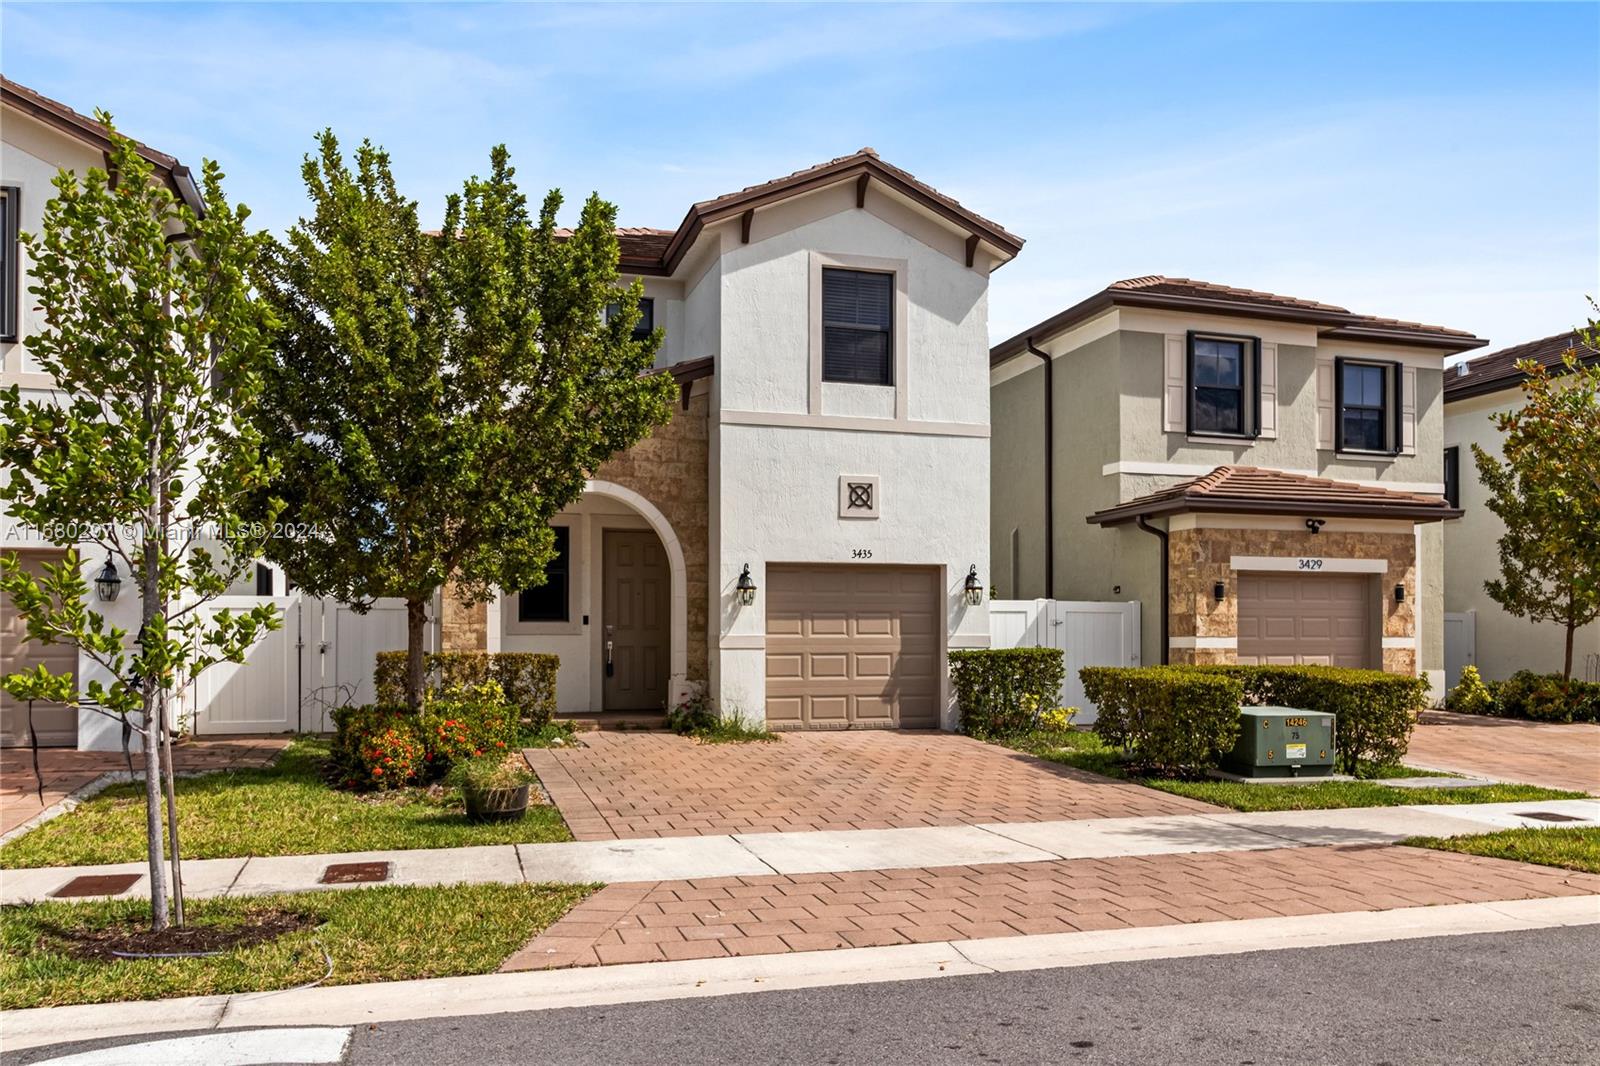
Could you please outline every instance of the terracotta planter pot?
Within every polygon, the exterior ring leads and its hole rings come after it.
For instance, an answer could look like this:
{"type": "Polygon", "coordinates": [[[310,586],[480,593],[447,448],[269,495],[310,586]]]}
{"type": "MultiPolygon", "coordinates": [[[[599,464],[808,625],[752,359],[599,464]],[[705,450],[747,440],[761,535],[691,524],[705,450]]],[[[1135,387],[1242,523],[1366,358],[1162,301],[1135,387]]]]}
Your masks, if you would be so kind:
{"type": "Polygon", "coordinates": [[[530,785],[512,788],[489,789],[480,791],[469,788],[462,789],[468,821],[474,822],[511,821],[520,820],[525,814],[529,803],[530,785]]]}

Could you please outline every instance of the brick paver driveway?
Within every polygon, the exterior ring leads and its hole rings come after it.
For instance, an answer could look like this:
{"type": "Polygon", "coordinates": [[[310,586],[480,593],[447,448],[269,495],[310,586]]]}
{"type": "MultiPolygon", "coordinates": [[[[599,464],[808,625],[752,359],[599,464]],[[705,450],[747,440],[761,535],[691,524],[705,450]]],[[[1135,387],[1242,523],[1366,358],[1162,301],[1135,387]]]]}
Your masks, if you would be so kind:
{"type": "Polygon", "coordinates": [[[1425,712],[1412,737],[1406,762],[1416,765],[1550,787],[1600,793],[1600,725],[1589,723],[1555,724],[1431,711],[1425,712]]]}
{"type": "Polygon", "coordinates": [[[776,743],[705,745],[668,733],[599,732],[583,735],[581,748],[529,750],[526,754],[578,840],[821,830],[871,829],[1162,815],[1215,811],[1209,805],[1063,767],[958,735],[920,732],[864,731],[787,733],[776,743]]]}

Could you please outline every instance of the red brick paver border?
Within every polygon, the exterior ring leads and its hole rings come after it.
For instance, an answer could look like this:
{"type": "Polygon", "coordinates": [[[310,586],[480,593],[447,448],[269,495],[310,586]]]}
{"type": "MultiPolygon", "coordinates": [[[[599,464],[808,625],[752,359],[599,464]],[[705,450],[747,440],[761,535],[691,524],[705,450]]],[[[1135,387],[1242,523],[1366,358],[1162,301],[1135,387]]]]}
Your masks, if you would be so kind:
{"type": "MultiPolygon", "coordinates": [[[[122,753],[86,752],[60,748],[41,748],[38,755],[44,788],[43,803],[39,798],[29,750],[25,748],[0,748],[0,833],[8,832],[108,772],[127,769],[122,753]]],[[[174,750],[175,769],[184,772],[267,766],[290,742],[287,736],[232,736],[183,741],[174,750]]],[[[141,757],[134,753],[135,770],[142,769],[141,757]]]]}
{"type": "Polygon", "coordinates": [[[938,733],[865,731],[788,733],[775,743],[705,745],[668,733],[593,733],[582,737],[582,747],[529,750],[526,755],[578,840],[821,830],[871,829],[1183,814],[1218,811],[1210,805],[1075,770],[961,736],[938,733]]]}
{"type": "Polygon", "coordinates": [[[1600,794],[1600,725],[1592,723],[1544,723],[1431,711],[1424,713],[1412,737],[1406,761],[1420,765],[1505,780],[1600,794]]]}
{"type": "Polygon", "coordinates": [[[1427,905],[1600,894],[1600,876],[1495,859],[1393,846],[1349,845],[1260,851],[1073,860],[1024,864],[737,878],[612,885],[582,903],[502,965],[505,971],[790,952],[1307,914],[1379,910],[1427,905]]]}

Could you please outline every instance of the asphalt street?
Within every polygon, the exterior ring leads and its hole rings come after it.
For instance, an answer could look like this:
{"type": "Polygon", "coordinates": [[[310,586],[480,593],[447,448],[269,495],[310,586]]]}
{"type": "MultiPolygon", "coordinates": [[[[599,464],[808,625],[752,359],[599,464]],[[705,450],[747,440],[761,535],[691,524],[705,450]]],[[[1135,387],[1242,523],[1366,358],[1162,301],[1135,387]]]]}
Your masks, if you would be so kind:
{"type": "MultiPolygon", "coordinates": [[[[356,1066],[403,1064],[732,1064],[761,1063],[850,1064],[1032,1063],[1135,1064],[1180,1063],[1186,1066],[1513,1064],[1592,1066],[1600,1062],[1600,927],[1589,926],[1003,974],[386,1024],[356,1028],[343,1060],[356,1066]]],[[[77,1044],[0,1057],[5,1065],[41,1062],[97,1045],[77,1044]]],[[[158,1061],[139,1054],[146,1037],[114,1042],[129,1062],[158,1061]]]]}

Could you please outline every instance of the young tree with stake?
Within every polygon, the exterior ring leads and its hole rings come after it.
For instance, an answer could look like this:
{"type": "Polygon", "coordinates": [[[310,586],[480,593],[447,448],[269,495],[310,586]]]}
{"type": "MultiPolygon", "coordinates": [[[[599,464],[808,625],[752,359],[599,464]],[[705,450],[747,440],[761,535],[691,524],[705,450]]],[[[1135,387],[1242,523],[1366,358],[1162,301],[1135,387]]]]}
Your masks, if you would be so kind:
{"type": "Polygon", "coordinates": [[[110,681],[91,677],[79,698],[141,731],[152,920],[157,931],[182,918],[180,848],[171,770],[170,699],[216,661],[239,661],[258,636],[279,624],[269,605],[238,613],[201,609],[237,579],[261,552],[267,528],[245,524],[239,515],[246,497],[257,498],[270,473],[251,416],[272,321],[269,310],[253,298],[247,278],[260,241],[244,227],[249,211],[226,202],[220,169],[209,160],[202,169],[203,214],[196,213],[156,178],[152,165],[98,113],[110,136],[109,171],[60,172],[39,233],[24,235],[35,297],[45,324],[26,339],[29,353],[57,388],[47,400],[24,399],[16,385],[0,392],[0,457],[10,473],[0,495],[13,519],[72,543],[63,562],[31,575],[14,552],[0,558],[0,584],[25,621],[28,639],[72,646],[110,681]],[[133,636],[94,610],[78,546],[93,546],[92,558],[120,561],[140,599],[140,627],[133,636]],[[169,912],[161,811],[163,791],[176,912],[169,912]]]}

